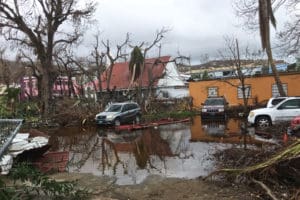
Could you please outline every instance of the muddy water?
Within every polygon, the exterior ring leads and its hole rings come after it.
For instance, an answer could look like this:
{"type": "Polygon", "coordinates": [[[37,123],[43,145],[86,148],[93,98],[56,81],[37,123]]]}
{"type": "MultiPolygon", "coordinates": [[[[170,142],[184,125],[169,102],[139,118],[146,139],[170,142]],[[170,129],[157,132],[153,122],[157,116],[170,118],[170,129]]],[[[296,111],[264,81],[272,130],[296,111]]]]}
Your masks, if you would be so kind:
{"type": "Polygon", "coordinates": [[[195,117],[190,122],[177,124],[165,125],[137,131],[127,131],[117,132],[112,129],[107,129],[98,127],[82,128],[76,127],[59,129],[51,136],[50,140],[54,151],[69,151],[69,159],[68,172],[91,173],[98,176],[109,176],[115,178],[117,184],[124,185],[141,183],[148,175],[159,175],[164,177],[193,178],[206,175],[215,169],[214,162],[211,156],[215,151],[230,147],[234,145],[243,147],[245,144],[250,145],[262,145],[262,142],[255,140],[251,135],[242,136],[239,132],[239,121],[231,119],[225,122],[205,122],[201,121],[200,117],[195,117]]]}

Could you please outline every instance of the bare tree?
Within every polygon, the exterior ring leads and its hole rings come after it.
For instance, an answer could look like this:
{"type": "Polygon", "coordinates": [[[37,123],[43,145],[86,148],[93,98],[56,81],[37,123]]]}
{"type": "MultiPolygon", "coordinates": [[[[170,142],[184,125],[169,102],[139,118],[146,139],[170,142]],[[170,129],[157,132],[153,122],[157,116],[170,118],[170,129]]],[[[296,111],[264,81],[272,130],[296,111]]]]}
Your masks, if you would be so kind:
{"type": "MultiPolygon", "coordinates": [[[[90,81],[93,85],[94,91],[97,91],[97,86],[95,82],[94,81],[95,73],[94,75],[94,70],[92,69],[88,66],[89,64],[88,60],[85,58],[81,58],[75,57],[77,58],[70,57],[71,62],[76,66],[76,68],[84,74],[88,80],[89,83],[90,81]]],[[[85,95],[83,85],[84,84],[86,83],[85,78],[84,79],[82,75],[81,78],[83,79],[79,82],[81,82],[81,86],[82,94],[80,95],[84,96],[85,95]]]]}
{"type": "Polygon", "coordinates": [[[4,47],[3,49],[0,49],[0,75],[1,73],[0,77],[0,81],[5,83],[7,89],[8,88],[9,88],[11,80],[11,72],[9,68],[8,63],[4,56],[5,52],[5,51],[4,47]]]}
{"type": "Polygon", "coordinates": [[[107,42],[102,41],[102,43],[106,49],[106,54],[108,58],[110,63],[107,70],[108,74],[106,75],[107,79],[106,82],[107,86],[106,90],[109,91],[110,91],[110,83],[113,70],[114,65],[116,61],[122,58],[127,58],[125,57],[129,54],[123,52],[124,48],[128,45],[130,41],[129,40],[129,34],[127,34],[125,39],[124,41],[121,45],[117,45],[117,47],[116,52],[114,57],[111,50],[111,45],[109,40],[105,41],[107,42]]]}
{"type": "Polygon", "coordinates": [[[95,36],[94,35],[96,41],[93,47],[93,50],[91,54],[93,58],[92,65],[94,64],[96,68],[96,75],[98,82],[98,86],[100,94],[101,95],[103,89],[102,86],[102,75],[106,68],[106,54],[102,51],[100,49],[100,44],[99,31],[97,35],[96,33],[95,36]]]}
{"type": "Polygon", "coordinates": [[[39,72],[41,88],[42,108],[43,117],[47,117],[50,112],[50,103],[52,94],[52,87],[57,75],[57,73],[53,65],[53,53],[58,45],[67,45],[74,44],[82,35],[82,29],[79,28],[90,18],[95,9],[95,4],[92,2],[87,2],[85,6],[78,6],[79,0],[16,0],[12,1],[6,0],[0,0],[0,27],[6,39],[15,42],[23,47],[30,49],[36,56],[40,63],[37,67],[39,72]],[[68,26],[69,31],[64,30],[68,26]]]}
{"type": "MultiPolygon", "coordinates": [[[[76,96],[75,87],[72,79],[76,73],[77,68],[73,61],[73,57],[72,53],[65,49],[56,54],[55,57],[55,61],[61,76],[62,76],[66,75],[68,80],[67,85],[68,83],[68,95],[69,97],[76,96]]],[[[63,95],[62,93],[62,89],[61,91],[61,95],[63,95]]]]}
{"type": "Polygon", "coordinates": [[[286,96],[285,92],[282,85],[276,66],[274,62],[272,51],[270,37],[270,21],[276,29],[276,20],[274,16],[272,4],[275,10],[283,4],[286,0],[279,0],[275,1],[269,0],[258,0],[258,2],[255,0],[237,0],[235,6],[236,4],[236,9],[238,16],[242,17],[247,20],[245,25],[249,28],[254,28],[257,23],[253,20],[257,19],[258,14],[258,19],[261,39],[262,49],[266,51],[268,58],[274,77],[280,96],[286,96]]]}
{"type": "MultiPolygon", "coordinates": [[[[42,77],[40,74],[38,65],[41,65],[35,60],[34,60],[33,56],[28,55],[28,53],[22,50],[20,50],[17,56],[17,60],[22,63],[25,69],[25,74],[23,74],[29,78],[29,94],[26,95],[31,98],[33,97],[33,83],[32,76],[37,79],[37,83],[40,83],[42,78],[42,77]]],[[[42,86],[41,84],[37,84],[38,96],[39,100],[40,98],[41,100],[42,86]]],[[[23,92],[22,90],[21,92],[23,92]]]]}
{"type": "Polygon", "coordinates": [[[210,58],[209,59],[209,54],[205,53],[206,54],[201,54],[200,57],[200,63],[203,63],[201,64],[206,63],[208,62],[210,58]]]}
{"type": "MultiPolygon", "coordinates": [[[[221,80],[225,82],[236,88],[242,92],[243,104],[244,111],[243,109],[244,115],[245,117],[248,110],[248,103],[250,88],[246,85],[246,81],[247,75],[243,72],[243,68],[241,58],[241,51],[239,45],[238,39],[236,39],[232,37],[225,36],[224,39],[226,48],[228,48],[224,50],[226,51],[219,51],[219,53],[223,59],[229,60],[234,67],[233,69],[234,69],[235,76],[239,81],[240,82],[236,85],[229,81],[223,80],[221,80]],[[230,54],[228,55],[224,55],[224,53],[222,52],[227,52],[230,54]]],[[[248,55],[249,50],[250,49],[246,48],[244,57],[245,56],[246,58],[248,55]]]]}
{"type": "MultiPolygon", "coordinates": [[[[160,55],[161,45],[159,45],[160,42],[164,37],[167,32],[169,32],[169,30],[165,28],[160,29],[162,30],[157,31],[155,37],[151,43],[147,45],[145,42],[143,42],[139,45],[134,46],[133,48],[136,47],[141,51],[143,55],[141,56],[145,59],[144,60],[141,65],[141,69],[138,77],[136,77],[137,83],[138,81],[138,86],[137,101],[140,103],[145,102],[145,99],[142,100],[142,90],[141,92],[142,84],[142,78],[141,78],[144,73],[146,63],[144,62],[147,57],[148,52],[158,45],[159,51],[159,57],[160,55]]],[[[144,98],[148,98],[145,94],[144,98]]]]}
{"type": "Polygon", "coordinates": [[[300,0],[289,0],[287,4],[288,12],[290,16],[291,20],[287,22],[286,23],[282,31],[280,31],[277,35],[278,40],[279,38],[279,43],[278,47],[283,51],[285,55],[298,55],[299,57],[300,50],[299,52],[300,46],[300,19],[299,8],[300,0]]]}

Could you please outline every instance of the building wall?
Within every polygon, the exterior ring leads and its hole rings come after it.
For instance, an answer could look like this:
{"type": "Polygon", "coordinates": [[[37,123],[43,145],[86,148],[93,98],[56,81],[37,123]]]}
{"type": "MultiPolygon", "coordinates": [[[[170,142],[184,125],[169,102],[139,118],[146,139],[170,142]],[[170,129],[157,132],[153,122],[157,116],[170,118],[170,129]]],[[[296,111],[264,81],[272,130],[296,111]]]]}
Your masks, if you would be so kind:
{"type": "Polygon", "coordinates": [[[177,69],[176,65],[172,62],[167,64],[164,71],[165,75],[164,77],[159,79],[158,82],[157,87],[162,87],[179,86],[183,86],[185,85],[184,81],[181,77],[177,69]]]}
{"type": "MultiPolygon", "coordinates": [[[[30,80],[29,77],[23,77],[21,80],[20,84],[21,92],[21,99],[26,99],[30,96],[34,97],[38,96],[38,92],[37,79],[34,77],[33,76],[30,80]]],[[[56,81],[53,84],[52,96],[61,96],[65,95],[66,96],[69,94],[68,79],[67,77],[58,77],[56,81]]],[[[78,86],[77,85],[74,79],[73,81],[72,79],[74,88],[76,94],[80,93],[79,92],[76,86],[78,86]]]]}
{"type": "MultiPolygon", "coordinates": [[[[200,107],[205,100],[208,96],[209,90],[217,91],[217,96],[223,96],[226,98],[230,105],[236,105],[243,104],[243,99],[238,97],[238,89],[231,85],[240,85],[239,79],[227,79],[223,80],[217,79],[219,80],[209,80],[194,82],[189,82],[189,89],[190,95],[193,99],[193,107],[200,107]],[[210,89],[215,88],[217,89],[210,89]]],[[[246,78],[246,85],[250,86],[251,93],[249,99],[249,104],[252,105],[256,102],[260,102],[268,99],[274,95],[272,92],[272,87],[275,83],[274,77],[270,75],[268,76],[259,76],[246,78]]],[[[287,86],[287,96],[300,96],[300,89],[299,85],[300,77],[300,73],[281,73],[280,76],[281,82],[287,86]]]]}
{"type": "Polygon", "coordinates": [[[156,93],[156,94],[158,97],[159,98],[181,98],[188,97],[189,95],[189,90],[187,86],[183,86],[181,87],[169,87],[161,88],[157,88],[156,93]]]}

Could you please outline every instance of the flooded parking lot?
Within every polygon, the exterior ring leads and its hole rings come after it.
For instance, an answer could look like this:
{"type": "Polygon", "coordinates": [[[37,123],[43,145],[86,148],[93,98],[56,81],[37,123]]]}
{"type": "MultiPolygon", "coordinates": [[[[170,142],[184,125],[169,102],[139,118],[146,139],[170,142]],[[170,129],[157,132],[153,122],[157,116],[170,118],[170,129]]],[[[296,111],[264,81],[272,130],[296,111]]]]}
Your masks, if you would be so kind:
{"type": "Polygon", "coordinates": [[[53,151],[69,151],[69,157],[68,172],[91,173],[97,176],[107,176],[115,178],[117,184],[124,185],[141,183],[148,175],[159,175],[165,177],[188,178],[194,178],[206,175],[216,169],[211,155],[218,150],[230,147],[234,145],[242,147],[246,144],[260,146],[264,143],[257,140],[252,136],[248,135],[241,135],[239,129],[239,120],[230,119],[226,121],[218,122],[201,121],[200,117],[198,116],[193,118],[190,122],[174,124],[164,125],[136,131],[116,131],[112,129],[97,127],[92,127],[85,129],[76,127],[59,129],[51,136],[50,141],[53,151]]]}

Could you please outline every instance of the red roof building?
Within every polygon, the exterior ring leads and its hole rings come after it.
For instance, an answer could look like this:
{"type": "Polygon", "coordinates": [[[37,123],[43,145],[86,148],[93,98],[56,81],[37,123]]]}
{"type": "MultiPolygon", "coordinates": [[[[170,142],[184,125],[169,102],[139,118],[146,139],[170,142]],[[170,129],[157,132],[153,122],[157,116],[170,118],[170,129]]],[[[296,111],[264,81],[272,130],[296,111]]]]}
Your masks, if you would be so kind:
{"type": "MultiPolygon", "coordinates": [[[[181,79],[175,63],[170,61],[171,57],[169,56],[162,56],[164,57],[145,59],[145,67],[142,71],[143,73],[140,77],[131,87],[133,88],[140,83],[143,88],[147,88],[151,86],[155,88],[168,88],[172,87],[174,90],[174,87],[185,87],[185,82],[181,79]]],[[[101,78],[103,91],[106,91],[107,87],[111,90],[128,90],[131,80],[131,74],[129,70],[129,62],[123,62],[121,63],[115,63],[113,67],[111,79],[108,87],[107,86],[107,82],[109,75],[109,68],[103,73],[101,78]]],[[[94,90],[94,85],[95,84],[97,88],[97,91],[99,91],[98,85],[98,80],[95,80],[93,85],[92,81],[85,85],[85,89],[94,90]]],[[[184,96],[188,96],[188,91],[186,87],[185,89],[184,96]]]]}

